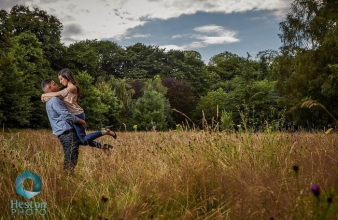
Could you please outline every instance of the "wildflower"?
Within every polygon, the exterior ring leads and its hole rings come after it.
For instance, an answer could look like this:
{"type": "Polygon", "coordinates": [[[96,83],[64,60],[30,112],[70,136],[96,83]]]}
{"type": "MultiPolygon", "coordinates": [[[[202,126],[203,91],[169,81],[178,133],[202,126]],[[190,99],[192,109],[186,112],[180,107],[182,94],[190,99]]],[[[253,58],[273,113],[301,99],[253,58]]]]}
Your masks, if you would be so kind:
{"type": "Polygon", "coordinates": [[[295,172],[296,173],[298,173],[299,169],[299,168],[296,164],[295,166],[294,164],[293,169],[295,172]]]}
{"type": "Polygon", "coordinates": [[[313,185],[311,188],[311,190],[315,197],[316,196],[318,198],[320,194],[320,189],[319,185],[313,185]]]}
{"type": "Polygon", "coordinates": [[[331,196],[327,198],[327,203],[330,204],[332,203],[332,197],[331,196]]]}

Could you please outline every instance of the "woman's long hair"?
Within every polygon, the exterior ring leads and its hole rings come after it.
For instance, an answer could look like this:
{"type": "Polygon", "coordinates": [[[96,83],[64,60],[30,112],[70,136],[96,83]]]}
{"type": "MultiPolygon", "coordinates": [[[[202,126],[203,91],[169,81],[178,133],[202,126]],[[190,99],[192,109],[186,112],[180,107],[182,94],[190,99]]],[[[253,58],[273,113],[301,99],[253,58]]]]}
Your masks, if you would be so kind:
{"type": "Polygon", "coordinates": [[[73,74],[68,68],[65,68],[61,70],[58,74],[58,76],[61,76],[69,81],[75,86],[76,86],[77,90],[77,98],[79,101],[81,94],[80,89],[78,84],[73,74]]]}

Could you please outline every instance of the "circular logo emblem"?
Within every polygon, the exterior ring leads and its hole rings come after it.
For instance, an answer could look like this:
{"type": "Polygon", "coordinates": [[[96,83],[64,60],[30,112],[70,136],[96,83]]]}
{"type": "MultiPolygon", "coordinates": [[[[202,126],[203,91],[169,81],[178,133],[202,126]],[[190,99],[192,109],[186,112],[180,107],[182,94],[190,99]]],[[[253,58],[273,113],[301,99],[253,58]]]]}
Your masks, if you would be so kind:
{"type": "Polygon", "coordinates": [[[42,181],[40,177],[36,174],[30,171],[25,171],[16,178],[16,192],[25,198],[30,199],[32,198],[41,192],[42,188],[42,181]],[[24,182],[27,178],[33,180],[34,184],[33,189],[33,191],[31,191],[25,190],[23,184],[24,182]]]}

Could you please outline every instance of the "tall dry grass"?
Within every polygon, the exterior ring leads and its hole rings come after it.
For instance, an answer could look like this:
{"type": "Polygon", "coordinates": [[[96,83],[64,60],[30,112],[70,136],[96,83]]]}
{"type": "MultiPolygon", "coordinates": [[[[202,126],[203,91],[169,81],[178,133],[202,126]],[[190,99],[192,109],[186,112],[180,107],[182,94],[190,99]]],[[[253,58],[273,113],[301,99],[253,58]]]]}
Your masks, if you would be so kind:
{"type": "MultiPolygon", "coordinates": [[[[1,219],[10,219],[14,217],[10,213],[10,200],[26,201],[15,192],[15,177],[25,170],[31,170],[42,177],[44,190],[31,201],[46,201],[48,214],[44,216],[31,216],[30,219],[192,219],[270,219],[316,219],[316,206],[319,215],[323,217],[326,211],[332,211],[331,216],[324,219],[338,219],[338,212],[336,212],[338,175],[337,165],[338,159],[338,136],[334,133],[327,135],[320,133],[221,133],[174,131],[164,133],[158,132],[140,132],[118,133],[118,141],[105,137],[101,139],[116,146],[109,158],[99,149],[82,146],[80,150],[79,161],[74,174],[67,174],[62,170],[63,152],[57,138],[52,135],[50,130],[20,130],[0,133],[0,180],[1,198],[0,203],[1,219]],[[321,200],[317,208],[316,199],[309,189],[314,183],[321,187],[321,200]],[[298,174],[292,169],[296,164],[299,169],[298,174]],[[333,198],[332,204],[327,203],[327,197],[333,198]]],[[[17,216],[14,219],[26,219],[17,216]]]]}

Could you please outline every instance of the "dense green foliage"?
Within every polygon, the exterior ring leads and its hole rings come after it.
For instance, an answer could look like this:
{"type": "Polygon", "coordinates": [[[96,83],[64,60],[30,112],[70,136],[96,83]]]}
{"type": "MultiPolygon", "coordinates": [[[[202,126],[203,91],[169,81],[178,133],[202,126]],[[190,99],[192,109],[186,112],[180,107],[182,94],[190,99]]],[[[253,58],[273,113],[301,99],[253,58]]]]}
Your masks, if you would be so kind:
{"type": "Polygon", "coordinates": [[[85,110],[88,126],[93,129],[109,124],[130,130],[136,125],[141,130],[176,128],[177,124],[200,126],[214,125],[219,129],[231,130],[240,128],[260,130],[285,128],[292,126],[314,129],[318,129],[333,123],[332,119],[320,109],[306,109],[300,107],[304,100],[313,99],[323,104],[334,115],[338,114],[338,61],[336,54],[338,46],[338,5],[335,1],[295,0],[284,21],[280,23],[282,46],[279,51],[267,50],[259,52],[254,58],[249,54],[245,58],[226,51],[212,57],[208,64],[204,63],[199,53],[195,51],[164,50],[158,47],[138,43],[125,48],[110,41],[87,40],[74,43],[68,46],[61,43],[62,24],[57,18],[37,8],[30,9],[24,6],[15,6],[8,14],[5,10],[0,10],[0,123],[8,127],[48,127],[48,122],[43,104],[40,100],[41,91],[39,82],[48,77],[56,79],[56,73],[63,68],[70,68],[76,76],[83,94],[79,103],[85,110]]]}
{"type": "Polygon", "coordinates": [[[295,0],[292,5],[291,10],[287,15],[285,21],[281,22],[280,27],[282,33],[280,37],[283,43],[280,54],[274,61],[274,76],[277,81],[277,90],[281,97],[280,104],[286,106],[289,120],[297,124],[313,128],[326,125],[332,121],[321,109],[305,110],[300,108],[303,101],[307,99],[317,100],[327,107],[329,111],[336,115],[338,114],[338,78],[337,71],[338,55],[337,57],[338,35],[338,2],[325,0],[321,1],[309,0],[295,0]]]}

